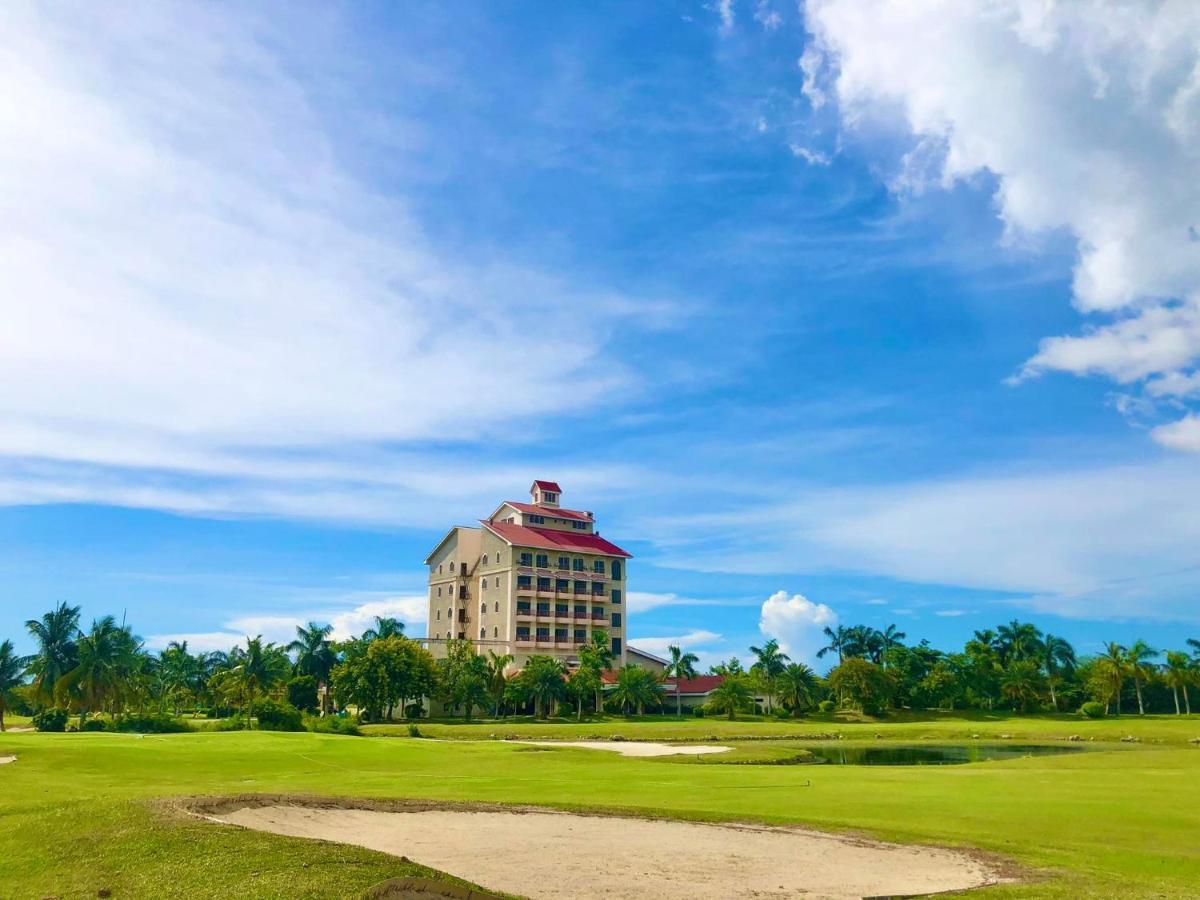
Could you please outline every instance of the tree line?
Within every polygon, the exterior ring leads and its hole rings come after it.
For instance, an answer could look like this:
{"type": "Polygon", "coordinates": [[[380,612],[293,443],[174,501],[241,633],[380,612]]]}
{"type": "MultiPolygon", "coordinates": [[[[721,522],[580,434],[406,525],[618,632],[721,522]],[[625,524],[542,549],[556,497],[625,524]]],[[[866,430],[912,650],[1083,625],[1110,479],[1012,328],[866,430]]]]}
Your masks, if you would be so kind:
{"type": "MultiPolygon", "coordinates": [[[[513,656],[492,651],[478,655],[470,641],[449,640],[440,659],[405,634],[401,621],[378,616],[373,627],[348,640],[334,641],[332,626],[309,622],[285,645],[254,637],[227,651],[191,652],[186,641],[172,642],[158,653],[147,650],[130,626],[105,615],[82,628],[79,607],[64,604],[25,624],[38,649],[29,657],[17,656],[11,640],[0,643],[0,731],[7,710],[38,716],[53,728],[71,718],[74,729],[133,721],[145,725],[147,716],[178,718],[186,713],[228,719],[234,728],[270,723],[300,727],[301,712],[320,717],[353,708],[358,719],[376,721],[420,716],[429,698],[470,720],[478,710],[496,717],[525,713],[541,718],[560,714],[682,712],[680,693],[664,688],[663,677],[696,678],[698,656],[672,645],[663,674],[629,664],[612,671],[606,690],[603,677],[615,664],[607,634],[598,629],[579,653],[579,664],[570,668],[559,658],[534,654],[517,673],[512,671],[513,656]]],[[[1200,686],[1200,640],[1188,639],[1185,650],[1160,651],[1139,640],[1126,645],[1110,642],[1100,654],[1080,657],[1067,640],[1015,619],[996,628],[976,631],[959,652],[940,651],[925,641],[910,645],[898,627],[840,626],[823,630],[827,642],[816,655],[837,661],[824,677],[785,654],[775,639],[750,649],[748,668],[737,656],[708,670],[724,678],[709,694],[700,713],[734,715],[755,710],[782,717],[849,707],[876,715],[891,708],[1081,711],[1089,715],[1120,714],[1125,711],[1191,713],[1189,688],[1200,686]]]]}

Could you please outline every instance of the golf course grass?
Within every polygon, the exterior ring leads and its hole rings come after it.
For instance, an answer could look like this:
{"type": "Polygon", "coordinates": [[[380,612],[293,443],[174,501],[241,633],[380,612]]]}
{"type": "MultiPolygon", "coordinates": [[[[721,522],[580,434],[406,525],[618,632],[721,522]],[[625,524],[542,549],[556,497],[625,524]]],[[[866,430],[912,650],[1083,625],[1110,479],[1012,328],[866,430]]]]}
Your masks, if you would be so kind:
{"type": "MultiPolygon", "coordinates": [[[[1195,897],[1200,878],[1200,750],[1187,742],[1200,735],[1200,717],[1127,717],[1094,721],[1052,717],[937,717],[889,722],[671,720],[455,724],[421,723],[428,737],[481,738],[461,741],[243,732],[164,735],[10,733],[0,735],[0,756],[15,755],[18,761],[0,768],[0,897],[93,896],[105,889],[114,897],[358,897],[366,887],[391,877],[432,873],[412,863],[371,851],[241,830],[188,817],[160,799],[262,793],[530,804],[570,809],[600,809],[704,820],[743,820],[859,831],[886,839],[978,848],[1008,858],[1028,879],[975,892],[990,897],[1195,897]],[[1089,752],[950,766],[888,767],[706,764],[670,758],[638,759],[583,748],[530,752],[529,746],[485,739],[492,734],[574,739],[604,734],[642,740],[772,738],[796,745],[835,731],[855,741],[948,742],[983,739],[1051,742],[1079,734],[1089,752]]],[[[777,757],[752,745],[734,744],[743,759],[777,757]]],[[[384,726],[373,731],[408,735],[406,727],[384,726]]]]}

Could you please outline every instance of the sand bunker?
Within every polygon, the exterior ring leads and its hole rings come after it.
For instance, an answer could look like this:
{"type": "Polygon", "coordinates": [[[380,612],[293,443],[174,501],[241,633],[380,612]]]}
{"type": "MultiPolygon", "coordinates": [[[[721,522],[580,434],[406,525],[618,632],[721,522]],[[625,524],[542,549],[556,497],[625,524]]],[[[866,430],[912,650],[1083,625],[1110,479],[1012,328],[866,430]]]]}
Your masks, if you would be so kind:
{"type": "Polygon", "coordinates": [[[533,898],[585,898],[615,896],[637,900],[795,897],[854,898],[877,895],[917,894],[966,889],[999,881],[993,866],[967,853],[948,849],[897,845],[794,829],[736,825],[719,825],[535,811],[470,811],[442,809],[396,812],[289,805],[270,805],[223,812],[212,819],[272,833],[352,844],[406,857],[491,889],[533,898]]]}
{"type": "Polygon", "coordinates": [[[570,747],[617,752],[623,755],[633,757],[652,757],[672,755],[699,755],[724,752],[732,749],[726,746],[706,745],[675,745],[651,742],[599,741],[518,741],[518,743],[550,747],[570,747]]]}
{"type": "Polygon", "coordinates": [[[14,755],[10,755],[8,756],[0,756],[0,765],[12,763],[16,761],[17,757],[14,755]]]}

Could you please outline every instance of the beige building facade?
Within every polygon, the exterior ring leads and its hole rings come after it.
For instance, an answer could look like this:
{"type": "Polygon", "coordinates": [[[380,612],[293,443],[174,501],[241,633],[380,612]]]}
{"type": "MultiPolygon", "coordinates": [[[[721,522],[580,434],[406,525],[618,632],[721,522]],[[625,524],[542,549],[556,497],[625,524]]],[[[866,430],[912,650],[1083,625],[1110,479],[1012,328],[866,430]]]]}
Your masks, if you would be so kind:
{"type": "Polygon", "coordinates": [[[604,629],[611,643],[615,668],[627,662],[627,568],[631,555],[598,534],[594,513],[562,507],[559,484],[538,479],[530,488],[530,502],[504,501],[478,526],[453,526],[424,561],[429,570],[428,646],[435,656],[443,655],[448,639],[470,640],[480,654],[490,650],[514,655],[514,668],[521,668],[532,654],[561,657],[569,665],[577,663],[579,646],[591,642],[594,630],[604,629]]]}

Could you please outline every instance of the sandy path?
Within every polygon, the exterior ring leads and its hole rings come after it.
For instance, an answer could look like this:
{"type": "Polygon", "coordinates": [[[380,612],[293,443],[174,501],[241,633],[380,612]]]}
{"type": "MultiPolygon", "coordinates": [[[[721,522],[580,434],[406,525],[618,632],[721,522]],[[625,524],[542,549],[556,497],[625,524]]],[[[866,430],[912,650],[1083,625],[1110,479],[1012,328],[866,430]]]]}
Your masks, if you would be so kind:
{"type": "Polygon", "coordinates": [[[914,894],[971,888],[998,880],[987,864],[965,853],[946,849],[897,845],[813,832],[756,826],[716,825],[542,812],[479,812],[448,810],[389,812],[349,809],[322,809],[282,805],[240,809],[214,817],[219,821],[281,834],[355,844],[409,858],[492,889],[533,898],[587,898],[607,896],[639,900],[809,897],[854,898],[873,895],[914,894]]]}
{"type": "Polygon", "coordinates": [[[517,743],[551,747],[571,747],[616,752],[628,757],[653,757],[671,755],[699,755],[724,752],[732,749],[726,746],[706,745],[673,745],[664,743],[648,742],[582,741],[541,741],[524,740],[512,742],[517,743]]]}

